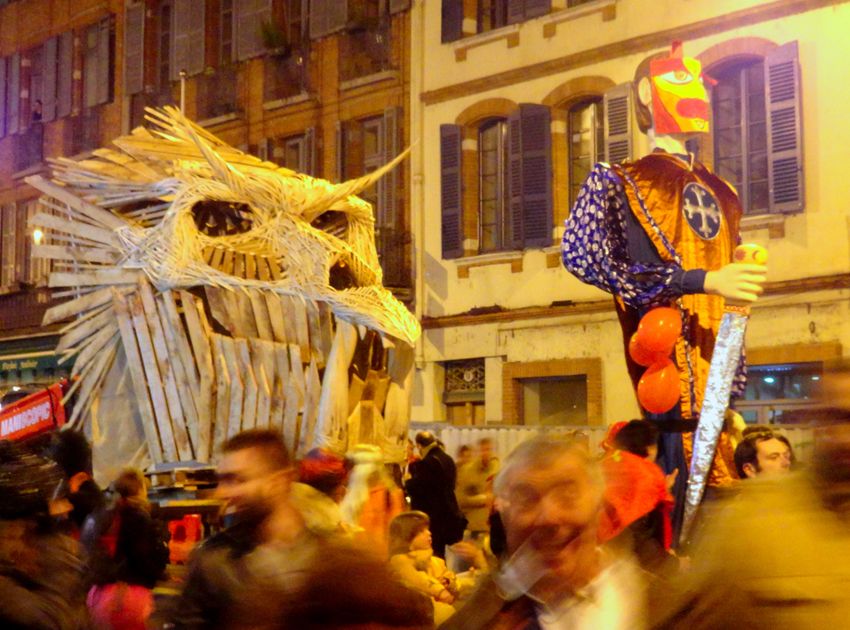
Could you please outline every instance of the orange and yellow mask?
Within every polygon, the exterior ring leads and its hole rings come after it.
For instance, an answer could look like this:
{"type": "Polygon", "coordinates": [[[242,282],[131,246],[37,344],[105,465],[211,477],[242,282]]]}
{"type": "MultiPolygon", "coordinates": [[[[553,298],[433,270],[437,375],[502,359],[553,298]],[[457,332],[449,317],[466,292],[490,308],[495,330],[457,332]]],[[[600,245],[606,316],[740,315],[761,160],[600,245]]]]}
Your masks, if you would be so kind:
{"type": "Polygon", "coordinates": [[[709,117],[708,96],[703,80],[712,81],[703,75],[701,63],[695,59],[682,56],[681,44],[677,42],[673,46],[671,55],[667,58],[650,61],[650,79],[652,95],[654,127],[656,134],[674,134],[707,133],[709,129],[709,117]]]}

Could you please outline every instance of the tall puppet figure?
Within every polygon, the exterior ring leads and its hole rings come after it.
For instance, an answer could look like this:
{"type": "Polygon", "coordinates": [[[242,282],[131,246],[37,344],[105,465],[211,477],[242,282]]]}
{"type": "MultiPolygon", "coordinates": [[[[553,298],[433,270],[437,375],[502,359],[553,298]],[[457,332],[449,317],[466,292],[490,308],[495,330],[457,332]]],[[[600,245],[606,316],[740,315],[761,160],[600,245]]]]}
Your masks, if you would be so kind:
{"type": "MultiPolygon", "coordinates": [[[[679,526],[692,438],[704,396],[708,370],[726,299],[744,303],[755,301],[762,290],[767,268],[762,265],[733,262],[742,211],[735,189],[693,158],[684,147],[688,137],[709,131],[708,98],[700,61],[682,56],[681,43],[675,42],[669,55],[651,57],[639,65],[633,83],[638,123],[649,136],[652,153],[636,161],[610,165],[598,163],[586,179],[567,222],[562,244],[563,264],[579,279],[613,294],[622,329],[629,373],[637,390],[646,366],[659,358],[670,365],[666,375],[673,392],[668,404],[652,401],[638,389],[638,397],[647,419],[657,422],[662,432],[659,461],[666,472],[680,471],[674,491],[678,501],[673,526],[679,526]],[[661,323],[672,331],[671,345],[658,357],[643,357],[647,349],[634,346],[641,318],[656,307],[666,307],[661,323]]],[[[722,487],[736,476],[720,455],[726,448],[722,436],[708,484],[722,487]]],[[[741,359],[732,395],[741,395],[745,382],[744,363],[741,359]]],[[[665,373],[648,369],[645,376],[663,380],[665,373]]]]}

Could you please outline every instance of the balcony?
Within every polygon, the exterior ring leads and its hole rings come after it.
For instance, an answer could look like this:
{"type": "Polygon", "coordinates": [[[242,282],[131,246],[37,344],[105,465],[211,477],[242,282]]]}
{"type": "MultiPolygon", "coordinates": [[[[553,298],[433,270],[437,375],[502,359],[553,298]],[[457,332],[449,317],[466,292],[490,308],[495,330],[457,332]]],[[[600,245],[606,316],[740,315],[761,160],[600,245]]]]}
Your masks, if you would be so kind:
{"type": "Polygon", "coordinates": [[[66,133],[66,154],[72,156],[92,151],[102,145],[101,120],[102,111],[100,107],[85,108],[79,115],[67,118],[65,127],[66,133]]]}
{"type": "Polygon", "coordinates": [[[43,140],[44,132],[43,123],[35,121],[31,123],[28,129],[21,133],[14,136],[14,172],[18,172],[23,171],[39,164],[43,161],[43,140]]]}
{"type": "Polygon", "coordinates": [[[287,55],[268,55],[264,60],[264,102],[270,102],[284,100],[306,93],[308,89],[308,76],[305,57],[302,53],[295,51],[287,55]]]}
{"type": "Polygon", "coordinates": [[[340,82],[346,82],[351,81],[392,69],[391,63],[390,24],[387,19],[377,21],[361,21],[350,24],[346,33],[341,36],[340,47],[340,82]]]}
{"type": "Polygon", "coordinates": [[[406,250],[410,240],[408,232],[394,228],[378,227],[376,231],[376,243],[379,260],[383,271],[384,286],[391,288],[411,288],[411,277],[406,250]]]}
{"type": "Polygon", "coordinates": [[[215,69],[211,69],[198,77],[197,92],[197,120],[205,121],[238,113],[237,69],[235,65],[227,65],[215,69]]]}
{"type": "Polygon", "coordinates": [[[130,109],[130,129],[145,124],[145,108],[150,107],[161,107],[167,105],[180,105],[174,97],[172,89],[168,85],[165,89],[158,91],[147,91],[132,95],[130,109]]]}

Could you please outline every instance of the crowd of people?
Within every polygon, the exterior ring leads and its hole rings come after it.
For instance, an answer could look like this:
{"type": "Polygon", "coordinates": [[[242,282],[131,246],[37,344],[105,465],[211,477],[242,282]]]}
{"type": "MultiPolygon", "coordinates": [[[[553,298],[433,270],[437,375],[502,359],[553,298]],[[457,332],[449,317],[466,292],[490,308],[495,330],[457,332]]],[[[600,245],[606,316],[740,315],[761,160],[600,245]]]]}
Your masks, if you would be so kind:
{"type": "Polygon", "coordinates": [[[693,541],[676,541],[671,525],[675,474],[665,475],[656,463],[659,430],[649,421],[635,420],[613,424],[597,453],[578,441],[547,435],[524,441],[501,462],[489,438],[461,447],[453,459],[432,432],[418,432],[403,466],[386,464],[378,447],[363,445],[347,455],[317,448],[295,462],[278,434],[265,430],[249,430],[227,440],[219,456],[216,494],[223,506],[221,526],[192,551],[178,595],[158,596],[154,587],[165,577],[169,559],[167,526],[151,516],[145,478],[139,470],[126,469],[103,491],[91,478],[91,449],[83,436],[61,431],[42,453],[0,441],[0,626],[13,628],[111,629],[180,628],[419,628],[476,629],[818,627],[850,619],[850,598],[843,587],[850,571],[847,517],[850,500],[848,411],[839,409],[820,415],[812,466],[798,467],[788,440],[770,426],[749,426],[737,435],[733,458],[739,481],[730,489],[707,498],[693,541]]]}

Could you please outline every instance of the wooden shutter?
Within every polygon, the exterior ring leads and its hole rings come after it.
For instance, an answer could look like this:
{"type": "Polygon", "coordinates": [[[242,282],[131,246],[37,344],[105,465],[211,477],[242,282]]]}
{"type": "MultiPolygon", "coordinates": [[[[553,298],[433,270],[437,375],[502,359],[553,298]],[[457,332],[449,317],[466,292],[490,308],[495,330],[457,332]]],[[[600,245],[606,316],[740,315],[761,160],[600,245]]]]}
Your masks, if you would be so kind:
{"type": "Polygon", "coordinates": [[[327,32],[327,0],[313,0],[310,2],[309,23],[309,33],[311,39],[316,39],[324,36],[327,32]]]}
{"type": "Polygon", "coordinates": [[[552,172],[551,149],[551,113],[548,106],[536,104],[522,104],[508,118],[508,213],[510,225],[510,245],[516,249],[527,247],[545,247],[552,244],[552,172]]]}
{"type": "Polygon", "coordinates": [[[70,115],[72,110],[73,94],[73,34],[70,30],[59,35],[58,52],[57,105],[57,117],[64,117],[70,115]]]}
{"type": "Polygon", "coordinates": [[[335,133],[336,165],[336,173],[337,181],[340,182],[344,181],[346,175],[345,168],[345,160],[344,156],[345,146],[345,127],[343,121],[338,120],[336,123],[335,133]]]}
{"type": "Polygon", "coordinates": [[[410,0],[389,0],[389,10],[390,14],[394,14],[408,10],[410,6],[410,0]]]}
{"type": "Polygon", "coordinates": [[[305,161],[306,167],[304,173],[313,177],[318,177],[317,163],[316,128],[314,127],[310,127],[305,130],[304,137],[304,148],[303,150],[306,156],[305,161]]]}
{"type": "Polygon", "coordinates": [[[15,282],[22,282],[26,280],[28,275],[28,261],[29,245],[30,239],[28,235],[27,224],[27,206],[26,202],[19,202],[14,209],[16,214],[15,253],[15,282]]]}
{"type": "Polygon", "coordinates": [[[630,158],[632,153],[631,126],[631,83],[624,83],[612,88],[605,93],[603,98],[605,147],[605,161],[611,164],[620,163],[630,158]]]}
{"type": "Polygon", "coordinates": [[[12,56],[8,58],[7,75],[7,136],[18,132],[20,111],[20,53],[16,52],[12,56]]]}
{"type": "Polygon", "coordinates": [[[51,37],[45,41],[42,51],[42,73],[43,78],[42,99],[42,121],[47,122],[55,120],[57,108],[57,73],[58,51],[58,37],[51,37]]]}
{"type": "Polygon", "coordinates": [[[0,57],[0,138],[5,137],[6,133],[7,89],[7,76],[6,72],[7,64],[7,59],[4,57],[0,57]]]}
{"type": "Polygon", "coordinates": [[[327,20],[326,25],[328,34],[343,30],[347,24],[349,19],[348,0],[328,0],[327,5],[327,20]]]}
{"type": "Polygon", "coordinates": [[[97,69],[97,74],[96,103],[101,104],[110,102],[112,94],[111,84],[113,59],[111,41],[111,19],[107,18],[98,23],[97,56],[98,60],[97,69]]]}
{"type": "Polygon", "coordinates": [[[510,24],[521,23],[526,19],[525,6],[526,0],[508,0],[507,7],[507,23],[510,24]]]}
{"type": "Polygon", "coordinates": [[[551,0],[525,0],[525,19],[529,19],[545,15],[551,12],[551,0]]]}
{"type": "Polygon", "coordinates": [[[798,212],[804,210],[804,192],[800,70],[798,58],[798,45],[795,41],[774,49],[764,58],[765,75],[768,143],[768,175],[771,212],[798,212]]]}
{"type": "Polygon", "coordinates": [[[124,29],[124,87],[125,95],[132,95],[142,92],[144,88],[144,39],[145,5],[141,3],[126,7],[124,29]]]}
{"type": "Polygon", "coordinates": [[[84,52],[83,83],[83,105],[87,108],[108,102],[110,98],[110,67],[112,62],[110,40],[110,21],[108,18],[85,29],[83,48],[84,52]]]}
{"type": "Polygon", "coordinates": [[[463,255],[462,194],[462,129],[459,125],[445,124],[440,127],[441,189],[441,238],[442,258],[447,259],[457,258],[463,255]]]}
{"type": "Polygon", "coordinates": [[[262,34],[262,23],[271,21],[271,0],[245,0],[241,2],[233,2],[234,22],[236,30],[236,58],[240,61],[262,54],[265,49],[262,34]]]}
{"type": "MultiPolygon", "coordinates": [[[[378,187],[379,201],[382,213],[379,219],[379,226],[386,228],[394,228],[397,222],[398,214],[398,187],[401,165],[398,165],[378,181],[378,187]]],[[[397,156],[400,151],[400,134],[399,121],[402,115],[400,108],[391,107],[385,109],[383,122],[384,134],[383,163],[388,162],[397,156]]]]}
{"type": "Polygon", "coordinates": [[[185,70],[188,76],[193,76],[203,72],[205,65],[205,0],[174,0],[172,26],[172,44],[171,81],[178,81],[180,77],[180,71],[185,70]]]}
{"type": "Polygon", "coordinates": [[[441,41],[444,43],[455,41],[463,38],[463,21],[464,17],[463,0],[442,0],[441,27],[441,41]]]}
{"type": "Polygon", "coordinates": [[[16,246],[16,209],[14,204],[8,204],[2,207],[2,246],[0,262],[2,269],[2,273],[0,273],[0,284],[5,287],[9,287],[14,284],[15,280],[16,246]]]}

